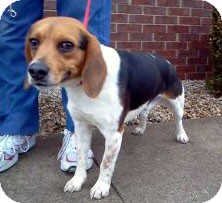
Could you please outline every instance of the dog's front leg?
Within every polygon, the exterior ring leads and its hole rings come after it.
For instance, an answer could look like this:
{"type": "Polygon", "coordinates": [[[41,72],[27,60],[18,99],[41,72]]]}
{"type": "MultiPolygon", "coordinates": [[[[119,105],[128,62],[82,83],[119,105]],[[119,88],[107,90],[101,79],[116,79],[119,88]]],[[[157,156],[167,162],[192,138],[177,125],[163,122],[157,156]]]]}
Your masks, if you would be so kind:
{"type": "Polygon", "coordinates": [[[124,133],[116,132],[114,133],[107,133],[103,136],[105,136],[105,150],[101,165],[100,166],[100,172],[99,177],[96,183],[93,187],[90,192],[90,196],[92,200],[94,198],[97,199],[101,199],[102,197],[106,197],[109,195],[109,191],[111,183],[111,180],[115,165],[119,152],[122,140],[122,134],[124,133]]]}
{"type": "Polygon", "coordinates": [[[87,163],[87,153],[91,143],[92,134],[92,130],[91,127],[86,124],[87,123],[75,121],[75,127],[77,143],[77,166],[74,177],[68,181],[65,186],[64,189],[65,192],[69,192],[80,191],[84,182],[86,181],[87,175],[86,171],[87,163]]]}

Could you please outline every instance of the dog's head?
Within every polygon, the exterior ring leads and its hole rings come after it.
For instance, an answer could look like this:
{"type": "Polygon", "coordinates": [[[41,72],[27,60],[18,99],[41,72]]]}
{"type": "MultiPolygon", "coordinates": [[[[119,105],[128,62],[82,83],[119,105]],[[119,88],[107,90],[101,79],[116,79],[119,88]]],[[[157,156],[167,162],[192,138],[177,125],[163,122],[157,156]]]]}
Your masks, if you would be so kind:
{"type": "Polygon", "coordinates": [[[104,83],[106,75],[106,66],[102,56],[99,42],[93,35],[88,32],[80,22],[72,18],[64,17],[50,17],[36,22],[30,29],[26,38],[26,59],[29,64],[28,69],[28,80],[29,84],[39,87],[52,87],[60,85],[70,80],[76,79],[80,79],[84,90],[89,97],[95,98],[100,92],[104,83]]]}

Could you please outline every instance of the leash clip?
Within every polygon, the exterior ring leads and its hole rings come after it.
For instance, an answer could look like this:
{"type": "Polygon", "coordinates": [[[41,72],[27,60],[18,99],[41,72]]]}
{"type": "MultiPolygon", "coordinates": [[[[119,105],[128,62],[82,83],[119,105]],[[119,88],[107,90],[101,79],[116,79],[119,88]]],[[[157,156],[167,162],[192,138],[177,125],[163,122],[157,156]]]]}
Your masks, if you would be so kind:
{"type": "Polygon", "coordinates": [[[12,5],[10,5],[8,11],[11,17],[13,17],[13,18],[17,16],[17,12],[12,8],[12,5]]]}

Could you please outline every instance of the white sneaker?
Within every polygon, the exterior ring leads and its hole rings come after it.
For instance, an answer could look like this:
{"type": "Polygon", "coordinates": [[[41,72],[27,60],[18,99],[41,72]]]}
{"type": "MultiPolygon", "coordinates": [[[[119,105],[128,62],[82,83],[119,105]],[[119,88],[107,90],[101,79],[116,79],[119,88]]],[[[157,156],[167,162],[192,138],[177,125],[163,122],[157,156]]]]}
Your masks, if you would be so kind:
{"type": "MultiPolygon", "coordinates": [[[[62,161],[61,162],[61,167],[60,165],[61,170],[66,172],[73,173],[74,173],[77,165],[77,150],[76,145],[75,134],[72,134],[69,130],[65,129],[64,132],[63,144],[62,147],[59,152],[58,156],[58,160],[62,161]]],[[[86,170],[89,170],[93,165],[93,157],[94,157],[91,147],[88,151],[87,166],[86,170]]]]}
{"type": "Polygon", "coordinates": [[[7,135],[3,135],[1,136],[0,137],[0,172],[2,172],[8,169],[14,165],[15,165],[18,160],[18,154],[27,152],[28,150],[35,146],[36,142],[36,135],[28,136],[17,136],[7,135]]]}

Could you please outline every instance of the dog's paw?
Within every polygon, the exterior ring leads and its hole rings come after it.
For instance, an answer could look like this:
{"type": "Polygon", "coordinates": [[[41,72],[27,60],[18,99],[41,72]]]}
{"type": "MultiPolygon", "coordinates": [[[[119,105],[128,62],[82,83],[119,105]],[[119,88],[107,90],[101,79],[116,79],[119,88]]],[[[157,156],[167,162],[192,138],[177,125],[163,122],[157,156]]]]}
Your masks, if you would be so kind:
{"type": "Polygon", "coordinates": [[[85,182],[86,178],[75,176],[67,182],[64,188],[64,192],[71,192],[80,191],[84,182],[85,182]]]}
{"type": "Polygon", "coordinates": [[[109,194],[110,184],[106,183],[102,181],[98,180],[91,190],[90,191],[90,198],[93,199],[100,199],[104,197],[107,197],[109,194]]]}
{"type": "Polygon", "coordinates": [[[143,135],[144,131],[144,129],[140,127],[136,127],[132,133],[134,135],[139,136],[143,135]]]}
{"type": "Polygon", "coordinates": [[[185,144],[189,142],[189,139],[186,133],[184,132],[177,135],[177,142],[179,142],[183,144],[185,144]]]}

